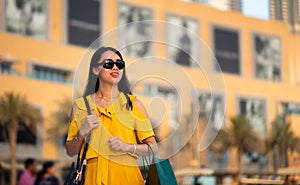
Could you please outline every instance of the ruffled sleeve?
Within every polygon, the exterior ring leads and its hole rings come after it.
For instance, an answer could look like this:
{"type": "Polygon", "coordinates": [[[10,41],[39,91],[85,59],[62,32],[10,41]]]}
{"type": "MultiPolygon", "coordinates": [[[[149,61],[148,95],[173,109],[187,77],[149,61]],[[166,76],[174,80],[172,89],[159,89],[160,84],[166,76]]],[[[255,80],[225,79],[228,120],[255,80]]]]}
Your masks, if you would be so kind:
{"type": "Polygon", "coordinates": [[[141,142],[147,138],[154,136],[155,136],[150,120],[143,114],[137,106],[135,102],[136,96],[129,95],[132,102],[133,107],[132,111],[135,116],[135,127],[137,135],[137,137],[139,140],[141,142]]]}
{"type": "Polygon", "coordinates": [[[73,140],[77,133],[79,129],[77,125],[76,120],[74,117],[70,123],[69,122],[68,130],[67,141],[69,141],[73,140]]]}

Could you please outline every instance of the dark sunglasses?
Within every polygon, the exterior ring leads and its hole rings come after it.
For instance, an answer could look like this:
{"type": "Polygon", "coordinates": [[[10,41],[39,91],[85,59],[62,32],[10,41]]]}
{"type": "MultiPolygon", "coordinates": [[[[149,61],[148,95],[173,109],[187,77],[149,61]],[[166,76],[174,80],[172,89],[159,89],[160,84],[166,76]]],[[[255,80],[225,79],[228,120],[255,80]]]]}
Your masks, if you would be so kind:
{"type": "Polygon", "coordinates": [[[115,60],[117,61],[115,62],[111,59],[104,59],[100,64],[99,62],[99,66],[101,65],[104,67],[102,68],[108,69],[112,69],[114,65],[115,64],[119,70],[120,70],[124,69],[125,65],[125,62],[123,60],[119,59],[115,60]]]}

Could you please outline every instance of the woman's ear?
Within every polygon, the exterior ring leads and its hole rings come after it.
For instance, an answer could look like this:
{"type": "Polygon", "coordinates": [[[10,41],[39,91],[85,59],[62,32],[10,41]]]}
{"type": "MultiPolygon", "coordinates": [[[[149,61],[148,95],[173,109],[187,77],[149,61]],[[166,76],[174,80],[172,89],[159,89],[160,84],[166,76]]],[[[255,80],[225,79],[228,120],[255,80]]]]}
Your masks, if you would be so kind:
{"type": "Polygon", "coordinates": [[[97,68],[93,67],[93,71],[94,75],[98,76],[100,72],[99,68],[97,68]]]}

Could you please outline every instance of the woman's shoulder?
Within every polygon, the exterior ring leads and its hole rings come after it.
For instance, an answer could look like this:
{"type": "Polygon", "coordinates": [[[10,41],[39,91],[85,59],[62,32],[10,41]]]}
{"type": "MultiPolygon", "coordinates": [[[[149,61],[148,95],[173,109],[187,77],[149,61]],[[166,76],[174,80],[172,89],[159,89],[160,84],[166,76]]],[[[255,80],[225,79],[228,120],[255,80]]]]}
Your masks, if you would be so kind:
{"type": "Polygon", "coordinates": [[[127,94],[130,100],[130,101],[134,102],[137,97],[136,95],[131,94],[127,94]]]}
{"type": "Polygon", "coordinates": [[[57,177],[53,176],[50,176],[46,178],[44,182],[45,185],[47,184],[47,185],[51,184],[52,185],[59,185],[59,179],[57,177]]]}
{"type": "Polygon", "coordinates": [[[85,97],[88,101],[91,97],[91,95],[86,95],[88,96],[80,96],[74,99],[76,100],[73,101],[78,102],[84,101],[84,99],[85,97]]]}
{"type": "Polygon", "coordinates": [[[73,108],[75,105],[75,108],[83,109],[87,109],[86,108],[84,97],[86,97],[87,100],[90,105],[92,104],[92,102],[91,95],[87,95],[89,96],[83,96],[79,97],[74,100],[74,103],[73,108]]]}
{"type": "Polygon", "coordinates": [[[59,182],[59,179],[57,177],[53,176],[50,176],[46,179],[52,182],[59,182]]]}
{"type": "Polygon", "coordinates": [[[134,110],[135,108],[139,111],[136,112],[141,113],[145,116],[148,117],[148,114],[146,109],[143,103],[142,102],[136,95],[128,94],[129,97],[132,103],[133,107],[134,110]]]}

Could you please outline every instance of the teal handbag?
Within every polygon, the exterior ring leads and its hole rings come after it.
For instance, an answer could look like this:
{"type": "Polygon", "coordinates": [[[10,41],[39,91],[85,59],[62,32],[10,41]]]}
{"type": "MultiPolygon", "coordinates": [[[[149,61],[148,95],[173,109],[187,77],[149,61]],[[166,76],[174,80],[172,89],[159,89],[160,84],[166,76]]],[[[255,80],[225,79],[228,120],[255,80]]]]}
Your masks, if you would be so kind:
{"type": "Polygon", "coordinates": [[[178,185],[177,181],[175,176],[171,165],[169,159],[160,159],[156,157],[150,145],[148,143],[148,155],[147,157],[143,157],[143,162],[145,167],[144,169],[144,173],[145,185],[178,185]],[[148,169],[148,173],[146,176],[146,168],[148,169]],[[151,161],[151,153],[153,157],[151,161]]]}

